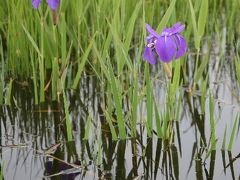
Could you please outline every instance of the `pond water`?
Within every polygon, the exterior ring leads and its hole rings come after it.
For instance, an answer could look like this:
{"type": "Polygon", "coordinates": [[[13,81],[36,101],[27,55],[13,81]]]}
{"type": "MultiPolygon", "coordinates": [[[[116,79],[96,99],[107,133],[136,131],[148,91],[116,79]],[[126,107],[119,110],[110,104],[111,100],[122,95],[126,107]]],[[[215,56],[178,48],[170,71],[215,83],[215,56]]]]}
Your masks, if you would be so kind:
{"type": "MultiPolygon", "coordinates": [[[[139,109],[138,132],[137,138],[129,138],[125,140],[113,141],[111,133],[101,107],[101,96],[106,94],[94,86],[98,83],[96,77],[85,75],[82,79],[81,86],[76,92],[68,91],[69,108],[73,131],[74,141],[66,142],[66,136],[65,118],[63,104],[49,101],[43,104],[36,106],[33,101],[33,93],[31,89],[31,83],[25,86],[19,83],[14,83],[13,92],[13,106],[2,106],[0,111],[1,127],[1,167],[4,179],[8,180],[17,179],[119,179],[224,179],[240,179],[240,148],[239,125],[238,125],[231,152],[222,149],[226,127],[226,148],[229,141],[236,116],[240,112],[239,97],[239,90],[233,78],[232,71],[232,61],[222,66],[219,59],[212,59],[209,66],[209,86],[212,91],[214,98],[217,146],[216,151],[208,152],[211,135],[208,109],[209,97],[206,98],[206,114],[199,113],[199,103],[200,93],[193,94],[189,104],[188,94],[185,87],[182,88],[183,96],[181,107],[180,121],[174,122],[174,136],[169,144],[166,140],[158,139],[154,132],[151,138],[147,137],[147,133],[141,121],[141,116],[146,116],[144,101],[139,109]],[[89,138],[84,139],[86,123],[90,113],[92,120],[89,138]]],[[[166,93],[161,78],[154,82],[154,95],[159,99],[158,106],[160,109],[166,93]]],[[[152,75],[162,76],[157,73],[160,65],[152,70],[152,75]]]]}

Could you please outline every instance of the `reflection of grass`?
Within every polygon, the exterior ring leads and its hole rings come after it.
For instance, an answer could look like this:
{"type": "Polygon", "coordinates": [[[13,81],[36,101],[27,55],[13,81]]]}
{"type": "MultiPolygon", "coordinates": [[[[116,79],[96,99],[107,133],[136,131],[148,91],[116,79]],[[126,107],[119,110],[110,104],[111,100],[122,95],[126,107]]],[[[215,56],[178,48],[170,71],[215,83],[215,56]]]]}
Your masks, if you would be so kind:
{"type": "MultiPolygon", "coordinates": [[[[120,138],[125,139],[129,136],[134,137],[138,136],[138,125],[145,127],[149,138],[156,132],[159,138],[174,140],[174,123],[181,120],[181,112],[184,108],[182,102],[186,98],[193,118],[197,114],[205,115],[205,106],[209,90],[209,84],[211,72],[209,67],[211,51],[215,50],[211,43],[212,37],[217,39],[219,44],[227,39],[230,44],[234,38],[232,34],[238,35],[239,19],[236,0],[232,1],[186,0],[179,1],[173,0],[169,3],[165,1],[125,0],[106,1],[80,0],[63,1],[57,14],[58,18],[56,26],[53,24],[52,13],[43,2],[39,10],[33,10],[29,2],[15,4],[15,0],[1,0],[0,5],[0,60],[1,68],[0,79],[7,79],[7,84],[0,80],[0,104],[11,104],[12,92],[12,84],[17,76],[19,80],[31,78],[34,89],[34,104],[45,101],[47,97],[51,99],[60,101],[60,95],[63,94],[68,139],[72,138],[69,107],[68,99],[66,95],[67,89],[78,90],[87,74],[96,77],[97,82],[92,88],[98,90],[102,110],[114,139],[120,138]],[[147,22],[160,31],[165,27],[174,23],[180,20],[187,25],[184,34],[188,42],[189,54],[178,60],[168,64],[161,64],[164,68],[156,66],[157,72],[142,59],[142,51],[146,38],[145,23],[147,22]],[[165,83],[163,88],[164,98],[159,99],[156,92],[159,76],[165,83]],[[222,30],[227,26],[227,38],[222,36],[222,30]],[[198,91],[202,95],[199,99],[194,96],[198,91]],[[203,52],[203,45],[207,45],[207,53],[203,52]],[[187,93],[182,89],[182,85],[187,88],[187,93]],[[198,108],[194,108],[198,104],[201,109],[200,114],[198,108]],[[3,86],[7,87],[5,92],[3,86]]],[[[212,148],[216,149],[215,144],[217,137],[215,137],[215,130],[212,95],[210,98],[210,119],[212,148]]],[[[235,67],[236,77],[240,82],[240,68],[238,55],[235,59],[235,67]]],[[[88,119],[87,128],[91,127],[92,121],[88,119]]],[[[86,134],[86,140],[90,134],[86,134]]]]}
{"type": "Polygon", "coordinates": [[[3,164],[1,162],[0,175],[0,180],[3,180],[3,173],[2,166],[3,164]]]}

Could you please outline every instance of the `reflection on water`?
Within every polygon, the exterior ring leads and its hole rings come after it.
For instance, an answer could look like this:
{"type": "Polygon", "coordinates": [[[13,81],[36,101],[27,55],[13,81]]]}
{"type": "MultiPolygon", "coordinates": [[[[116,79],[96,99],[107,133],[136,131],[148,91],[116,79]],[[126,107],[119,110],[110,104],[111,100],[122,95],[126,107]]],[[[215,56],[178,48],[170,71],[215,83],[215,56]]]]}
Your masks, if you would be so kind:
{"type": "MultiPolygon", "coordinates": [[[[100,91],[97,87],[97,83],[95,78],[90,76],[84,77],[79,93],[68,92],[68,98],[70,102],[70,110],[74,137],[74,141],[70,142],[66,142],[66,134],[65,119],[63,105],[56,102],[50,102],[37,106],[33,106],[32,92],[27,88],[20,87],[16,83],[13,94],[19,103],[12,107],[5,106],[0,108],[1,128],[1,167],[5,179],[106,179],[183,179],[239,179],[240,175],[239,133],[234,140],[232,153],[221,149],[224,139],[224,130],[227,126],[226,139],[227,144],[230,138],[231,130],[236,114],[239,113],[239,104],[238,99],[234,98],[233,93],[238,92],[231,83],[231,76],[222,70],[225,75],[212,74],[210,83],[215,84],[212,88],[215,99],[215,107],[217,147],[216,151],[208,151],[210,143],[210,133],[209,112],[202,113],[200,107],[201,95],[190,96],[183,88],[184,97],[181,103],[182,107],[180,122],[174,122],[173,126],[174,130],[174,136],[169,141],[162,139],[157,139],[156,134],[151,138],[147,137],[146,132],[142,123],[138,123],[138,133],[136,138],[130,138],[124,141],[114,141],[101,107],[104,94],[99,93],[100,91]],[[89,140],[84,140],[86,120],[90,113],[92,120],[92,125],[89,140]],[[215,79],[221,77],[217,83],[215,79]]],[[[163,86],[157,82],[156,87],[163,86]]],[[[209,100],[207,97],[206,106],[209,100]]],[[[112,117],[116,116],[113,112],[112,117]]],[[[161,107],[160,101],[158,106],[161,107]]]]}

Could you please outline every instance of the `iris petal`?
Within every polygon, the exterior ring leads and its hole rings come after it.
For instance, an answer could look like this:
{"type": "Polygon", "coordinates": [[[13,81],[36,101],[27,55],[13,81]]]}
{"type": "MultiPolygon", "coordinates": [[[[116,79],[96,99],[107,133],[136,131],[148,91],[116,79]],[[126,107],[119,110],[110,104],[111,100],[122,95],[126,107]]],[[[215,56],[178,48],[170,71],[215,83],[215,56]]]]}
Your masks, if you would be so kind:
{"type": "Polygon", "coordinates": [[[172,29],[170,28],[164,28],[161,34],[161,36],[168,36],[172,33],[172,29]]]}
{"type": "Polygon", "coordinates": [[[185,28],[185,25],[184,25],[179,22],[175,24],[174,24],[171,29],[171,33],[174,34],[182,32],[185,28]]]}
{"type": "Polygon", "coordinates": [[[58,7],[60,3],[60,0],[47,0],[47,2],[49,6],[52,10],[56,10],[58,7]]]}
{"type": "Polygon", "coordinates": [[[176,59],[179,58],[185,54],[187,49],[187,45],[186,41],[183,36],[182,36],[178,34],[176,35],[174,35],[177,47],[176,59]]]}
{"type": "Polygon", "coordinates": [[[38,8],[40,3],[41,3],[41,0],[32,0],[32,5],[36,10],[38,8]]]}
{"type": "Polygon", "coordinates": [[[146,24],[146,28],[147,30],[150,34],[151,35],[157,38],[158,36],[159,38],[159,34],[155,31],[153,30],[149,24],[146,24]]]}
{"type": "Polygon", "coordinates": [[[148,44],[154,42],[154,41],[156,38],[154,36],[150,35],[146,37],[146,40],[148,44]]]}
{"type": "Polygon", "coordinates": [[[172,36],[162,36],[158,38],[155,46],[156,51],[160,58],[163,62],[167,62],[167,63],[171,61],[171,60],[175,58],[176,52],[176,44],[172,36]]]}
{"type": "Polygon", "coordinates": [[[153,65],[154,64],[156,64],[156,58],[155,53],[152,49],[152,48],[146,46],[144,50],[143,56],[146,61],[153,65]]]}

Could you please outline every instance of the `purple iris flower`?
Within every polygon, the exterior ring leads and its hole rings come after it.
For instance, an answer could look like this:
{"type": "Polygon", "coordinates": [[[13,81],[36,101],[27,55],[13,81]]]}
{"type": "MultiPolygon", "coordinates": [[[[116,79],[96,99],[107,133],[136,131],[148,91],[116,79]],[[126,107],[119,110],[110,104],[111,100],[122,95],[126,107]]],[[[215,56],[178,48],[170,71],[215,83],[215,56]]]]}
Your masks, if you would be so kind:
{"type": "MultiPolygon", "coordinates": [[[[46,0],[48,4],[49,7],[53,10],[57,10],[58,7],[60,3],[60,0],[46,0]]],[[[32,4],[35,9],[37,9],[39,6],[41,2],[41,0],[32,0],[32,4]]]]}
{"type": "Polygon", "coordinates": [[[175,24],[170,28],[165,28],[161,34],[160,36],[156,31],[152,29],[150,25],[146,24],[146,28],[149,34],[146,39],[147,40],[147,44],[144,50],[143,57],[151,64],[156,64],[157,55],[158,57],[159,55],[159,59],[164,62],[169,63],[171,60],[179,58],[185,54],[187,49],[187,45],[186,41],[182,35],[180,35],[180,31],[181,32],[185,29],[185,25],[184,25],[179,22],[175,24]]]}

